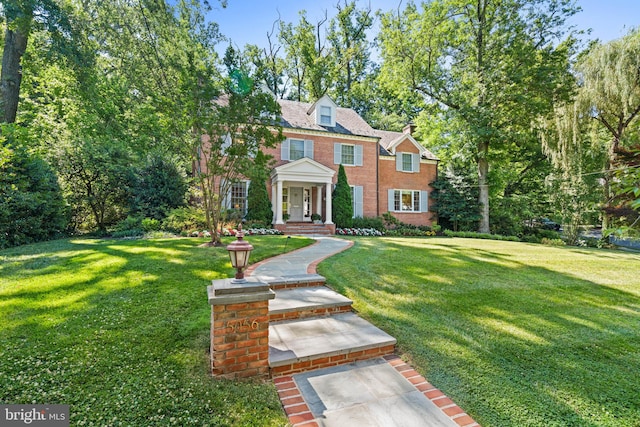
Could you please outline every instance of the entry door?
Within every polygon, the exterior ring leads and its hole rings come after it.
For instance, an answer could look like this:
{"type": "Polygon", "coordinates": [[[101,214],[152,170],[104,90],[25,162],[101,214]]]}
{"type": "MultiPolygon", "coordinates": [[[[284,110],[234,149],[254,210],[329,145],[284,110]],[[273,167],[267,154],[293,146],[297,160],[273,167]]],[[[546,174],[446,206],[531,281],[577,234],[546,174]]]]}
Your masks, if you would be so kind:
{"type": "Polygon", "coordinates": [[[289,187],[289,213],[291,221],[303,221],[303,187],[289,187]]]}

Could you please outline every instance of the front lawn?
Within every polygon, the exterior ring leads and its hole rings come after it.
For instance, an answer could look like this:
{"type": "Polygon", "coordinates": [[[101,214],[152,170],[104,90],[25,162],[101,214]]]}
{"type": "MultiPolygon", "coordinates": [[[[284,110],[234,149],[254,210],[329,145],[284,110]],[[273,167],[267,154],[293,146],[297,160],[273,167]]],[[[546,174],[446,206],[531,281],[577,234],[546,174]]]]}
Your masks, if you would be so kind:
{"type": "MultiPolygon", "coordinates": [[[[220,380],[210,377],[208,360],[210,311],[205,287],[214,279],[233,276],[225,248],[198,248],[204,239],[114,240],[73,239],[55,241],[0,251],[0,403],[29,403],[70,404],[71,425],[118,426],[186,425],[237,426],[280,426],[288,424],[274,387],[269,382],[220,380]]],[[[273,236],[250,236],[246,239],[256,248],[252,254],[252,262],[312,243],[309,239],[273,236]]]]}
{"type": "Polygon", "coordinates": [[[354,307],[365,317],[398,339],[398,349],[406,360],[484,426],[640,426],[640,254],[612,251],[454,238],[378,238],[357,240],[354,247],[319,264],[319,273],[326,276],[330,285],[355,301],[354,307]]]}

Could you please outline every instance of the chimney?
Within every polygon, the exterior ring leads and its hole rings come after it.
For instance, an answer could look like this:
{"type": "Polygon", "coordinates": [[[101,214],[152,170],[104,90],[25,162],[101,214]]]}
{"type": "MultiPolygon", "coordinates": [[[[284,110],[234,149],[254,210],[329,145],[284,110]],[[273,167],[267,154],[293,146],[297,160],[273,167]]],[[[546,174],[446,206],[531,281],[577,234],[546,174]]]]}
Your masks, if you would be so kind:
{"type": "Polygon", "coordinates": [[[416,127],[415,122],[414,124],[411,120],[403,129],[403,133],[405,134],[412,135],[415,131],[416,127]]]}

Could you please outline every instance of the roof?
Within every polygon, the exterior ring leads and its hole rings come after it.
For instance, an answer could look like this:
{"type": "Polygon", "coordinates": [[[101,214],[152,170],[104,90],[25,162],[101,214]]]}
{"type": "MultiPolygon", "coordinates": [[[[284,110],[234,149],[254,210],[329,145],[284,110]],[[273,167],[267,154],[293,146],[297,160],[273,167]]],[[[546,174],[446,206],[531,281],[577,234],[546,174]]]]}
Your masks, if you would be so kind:
{"type": "Polygon", "coordinates": [[[284,100],[278,100],[281,107],[282,119],[281,126],[288,128],[293,128],[322,131],[351,135],[375,137],[373,128],[352,109],[338,107],[336,110],[336,127],[322,126],[315,123],[315,116],[307,113],[313,105],[312,103],[284,100]]]}
{"type": "MultiPolygon", "coordinates": [[[[392,155],[388,150],[397,142],[408,135],[402,132],[394,132],[374,129],[355,111],[349,108],[336,107],[336,127],[323,126],[316,124],[314,115],[309,113],[314,105],[311,103],[279,99],[278,102],[281,108],[282,126],[286,128],[292,128],[330,132],[340,134],[373,137],[379,138],[380,154],[385,155],[392,155]]],[[[425,148],[422,154],[424,158],[432,160],[440,160],[431,152],[425,148]]]]}
{"type": "Polygon", "coordinates": [[[431,160],[440,160],[432,152],[425,147],[420,145],[414,138],[410,135],[403,132],[398,132],[379,130],[374,130],[374,134],[380,138],[379,143],[381,148],[380,153],[382,155],[386,155],[391,156],[390,148],[392,148],[405,138],[410,137],[416,144],[421,146],[422,150],[422,157],[431,160]]]}

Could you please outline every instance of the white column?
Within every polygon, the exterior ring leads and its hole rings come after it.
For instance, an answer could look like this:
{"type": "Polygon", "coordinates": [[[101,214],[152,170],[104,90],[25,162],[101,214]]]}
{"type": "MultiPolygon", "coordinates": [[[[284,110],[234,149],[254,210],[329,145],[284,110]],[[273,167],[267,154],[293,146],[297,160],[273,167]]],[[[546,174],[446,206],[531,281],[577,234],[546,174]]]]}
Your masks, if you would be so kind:
{"type": "Polygon", "coordinates": [[[277,216],[277,202],[276,185],[272,183],[271,188],[271,199],[272,207],[276,207],[276,209],[273,214],[272,223],[272,224],[276,222],[277,216]]]}
{"type": "Polygon", "coordinates": [[[275,224],[284,224],[283,220],[282,203],[283,191],[283,186],[282,181],[278,180],[276,184],[276,219],[275,224]]]}
{"type": "Polygon", "coordinates": [[[326,219],[325,224],[333,224],[332,219],[332,188],[332,184],[329,180],[329,182],[325,184],[326,194],[326,219]]]}
{"type": "Polygon", "coordinates": [[[322,215],[322,187],[320,186],[316,186],[316,194],[315,213],[321,215],[322,215]]]}

